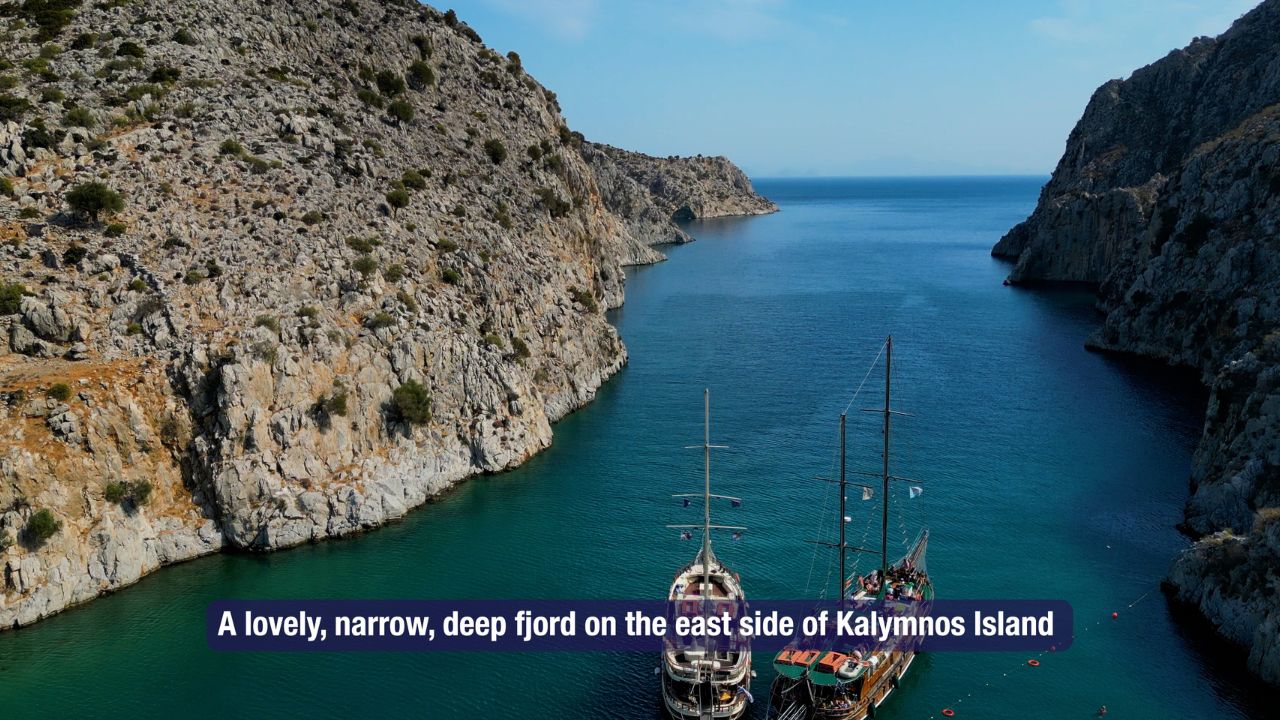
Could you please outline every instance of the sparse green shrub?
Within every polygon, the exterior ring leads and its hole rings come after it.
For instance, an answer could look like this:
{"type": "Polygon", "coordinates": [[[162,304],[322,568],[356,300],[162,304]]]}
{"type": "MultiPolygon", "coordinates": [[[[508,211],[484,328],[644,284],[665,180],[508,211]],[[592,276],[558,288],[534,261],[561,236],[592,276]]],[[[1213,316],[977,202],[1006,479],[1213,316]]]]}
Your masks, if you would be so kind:
{"type": "Polygon", "coordinates": [[[384,105],[383,97],[371,89],[363,88],[356,91],[357,98],[361,100],[365,105],[378,108],[382,108],[384,105]]]}
{"type": "Polygon", "coordinates": [[[0,283],[0,316],[16,314],[20,311],[20,306],[21,298],[28,293],[24,285],[16,283],[0,283]]]}
{"type": "Polygon", "coordinates": [[[403,289],[399,289],[396,296],[406,310],[412,313],[417,313],[419,309],[417,302],[409,292],[403,289]]]}
{"type": "Polygon", "coordinates": [[[63,134],[56,134],[48,130],[42,118],[36,118],[30,122],[22,137],[23,143],[28,149],[35,148],[53,149],[60,140],[63,134]]]}
{"type": "Polygon", "coordinates": [[[269,341],[261,341],[254,344],[251,348],[252,356],[259,360],[274,365],[278,357],[278,348],[276,344],[269,341]]]}
{"type": "Polygon", "coordinates": [[[81,4],[81,0],[25,0],[20,3],[14,2],[11,11],[29,24],[39,28],[34,38],[36,42],[46,42],[55,38],[74,18],[77,7],[81,4]]]}
{"type": "Polygon", "coordinates": [[[513,223],[507,204],[503,201],[499,201],[496,207],[494,215],[494,219],[499,225],[505,229],[512,229],[513,223]]]}
{"type": "Polygon", "coordinates": [[[420,35],[416,35],[410,40],[417,49],[421,58],[424,59],[430,58],[433,52],[433,48],[430,41],[426,36],[420,35]]]}
{"type": "Polygon", "coordinates": [[[388,113],[398,124],[402,125],[411,122],[415,116],[415,111],[412,105],[408,102],[404,100],[397,100],[388,105],[388,113]]]}
{"type": "Polygon", "coordinates": [[[52,87],[46,87],[41,90],[41,103],[59,103],[65,100],[65,95],[60,89],[52,87]]]}
{"type": "Polygon", "coordinates": [[[169,84],[177,81],[181,74],[180,69],[170,66],[157,66],[151,73],[148,78],[149,82],[154,83],[169,84]]]}
{"type": "Polygon", "coordinates": [[[66,402],[71,396],[71,387],[66,383],[59,382],[52,385],[47,392],[48,397],[60,402],[66,402]]]}
{"type": "Polygon", "coordinates": [[[164,88],[157,84],[153,83],[143,83],[132,86],[126,91],[125,96],[129,101],[135,102],[147,97],[156,98],[162,97],[165,93],[164,88]]]}
{"type": "Polygon", "coordinates": [[[40,544],[51,538],[58,533],[62,526],[61,521],[57,519],[49,509],[40,509],[29,518],[25,528],[28,538],[36,544],[40,544]]]}
{"type": "Polygon", "coordinates": [[[297,312],[297,316],[309,320],[314,324],[320,316],[320,310],[317,306],[305,305],[299,308],[297,312]]]}
{"type": "Polygon", "coordinates": [[[348,413],[348,394],[345,388],[341,385],[335,383],[335,389],[321,401],[320,405],[322,409],[327,415],[345,417],[348,413]]]}
{"type": "Polygon", "coordinates": [[[0,122],[5,122],[12,121],[16,122],[21,120],[31,108],[31,103],[24,98],[17,97],[11,94],[5,93],[0,95],[0,122]]]}
{"type": "Polygon", "coordinates": [[[407,170],[403,173],[401,181],[405,188],[416,190],[426,189],[426,181],[420,173],[414,170],[407,170]]]}
{"type": "Polygon", "coordinates": [[[205,273],[195,269],[191,269],[183,276],[183,282],[188,285],[194,285],[206,279],[205,273]]]}
{"type": "Polygon", "coordinates": [[[384,278],[389,282],[395,283],[400,281],[404,276],[404,268],[402,264],[396,263],[388,266],[383,273],[384,278]]]}
{"type": "Polygon", "coordinates": [[[388,204],[393,210],[393,212],[408,206],[410,199],[408,192],[402,189],[396,189],[387,193],[385,197],[388,204]]]}
{"type": "Polygon", "coordinates": [[[98,36],[96,33],[85,32],[78,35],[72,42],[70,46],[72,50],[83,50],[92,48],[96,44],[98,36]]]}
{"type": "Polygon", "coordinates": [[[486,153],[494,164],[500,164],[507,158],[507,151],[503,143],[497,138],[488,139],[484,144],[484,148],[486,153]]]}
{"type": "Polygon", "coordinates": [[[153,491],[152,483],[146,479],[139,481],[115,481],[108,483],[104,489],[104,496],[106,500],[115,504],[122,504],[127,501],[136,507],[147,504],[153,491]]]}
{"type": "Polygon", "coordinates": [[[267,328],[278,334],[280,330],[278,318],[271,315],[258,315],[254,321],[254,326],[267,328]]]}
{"type": "Polygon", "coordinates": [[[392,408],[399,419],[412,425],[423,425],[431,421],[431,398],[425,387],[415,380],[410,380],[394,390],[392,396],[392,408]]]}
{"type": "Polygon", "coordinates": [[[129,289],[134,292],[142,292],[147,289],[147,285],[141,277],[134,277],[129,284],[129,289]]]}
{"type": "Polygon", "coordinates": [[[198,44],[197,40],[191,32],[187,28],[183,27],[178,30],[172,37],[173,41],[182,45],[193,46],[198,44]]]}
{"type": "Polygon", "coordinates": [[[461,218],[466,216],[466,210],[464,206],[460,204],[457,205],[450,211],[453,216],[461,218]]]}
{"type": "Polygon", "coordinates": [[[559,197],[557,193],[550,188],[543,187],[536,191],[537,196],[553,218],[564,217],[572,208],[572,204],[559,197]]]}
{"type": "Polygon", "coordinates": [[[393,72],[388,70],[384,70],[377,73],[375,80],[377,86],[380,92],[385,96],[389,98],[403,93],[407,87],[404,78],[393,72]]]}
{"type": "Polygon", "coordinates": [[[562,156],[557,153],[555,154],[545,155],[543,163],[546,168],[557,174],[563,174],[564,170],[564,162],[562,156]]]}
{"type": "Polygon", "coordinates": [[[62,261],[64,265],[76,265],[87,256],[87,249],[79,245],[72,245],[63,252],[62,261]]]}
{"type": "Polygon", "coordinates": [[[127,226],[122,223],[109,223],[104,230],[104,235],[108,237],[118,237],[123,235],[127,231],[127,226]]]}
{"type": "Polygon", "coordinates": [[[129,488],[128,483],[120,481],[113,481],[107,483],[104,489],[104,498],[109,502],[115,504],[121,504],[127,497],[129,488]]]}
{"type": "Polygon", "coordinates": [[[576,287],[571,287],[569,291],[573,301],[582,306],[590,312],[596,312],[598,308],[597,302],[592,294],[586,290],[576,287]]]}
{"type": "Polygon", "coordinates": [[[14,186],[9,178],[0,177],[0,196],[12,198],[15,194],[14,186]]]}
{"type": "Polygon", "coordinates": [[[73,211],[89,215],[92,221],[96,223],[100,212],[118,212],[124,208],[124,202],[121,196],[101,182],[93,181],[78,185],[66,194],[66,199],[73,211]]]}
{"type": "Polygon", "coordinates": [[[512,354],[515,359],[522,360],[529,358],[531,354],[529,347],[519,336],[512,336],[511,340],[511,344],[513,352],[512,354]]]}
{"type": "Polygon", "coordinates": [[[136,335],[141,334],[143,329],[140,323],[136,322],[129,322],[126,328],[126,334],[132,336],[136,335]]]}
{"type": "Polygon", "coordinates": [[[396,322],[394,317],[385,311],[380,311],[371,317],[368,321],[368,328],[375,330],[396,326],[396,322]]]}
{"type": "Polygon", "coordinates": [[[485,334],[482,339],[483,344],[487,347],[492,347],[501,348],[504,346],[501,337],[493,333],[485,334]]]}
{"type": "Polygon", "coordinates": [[[423,90],[427,87],[435,84],[436,80],[434,71],[430,65],[423,61],[419,60],[410,65],[408,75],[408,79],[410,86],[419,91],[423,90]]]}
{"type": "Polygon", "coordinates": [[[248,155],[243,158],[248,164],[251,172],[255,174],[262,174],[274,167],[281,167],[280,161],[268,161],[258,156],[248,155]]]}
{"type": "Polygon", "coordinates": [[[145,50],[139,45],[131,40],[127,40],[120,43],[117,47],[115,54],[118,57],[128,57],[141,58],[145,57],[145,50]]]}
{"type": "Polygon", "coordinates": [[[543,152],[540,146],[536,144],[530,144],[527,149],[527,153],[531,160],[535,162],[541,159],[543,152]]]}
{"type": "Polygon", "coordinates": [[[444,268],[441,273],[442,280],[447,283],[452,285],[456,285],[461,281],[462,277],[459,271],[453,268],[444,268]]]}
{"type": "Polygon", "coordinates": [[[324,214],[319,211],[313,210],[304,214],[301,219],[303,223],[309,226],[315,225],[324,220],[324,214]]]}
{"type": "Polygon", "coordinates": [[[356,259],[352,266],[363,278],[368,279],[378,269],[378,263],[371,255],[365,254],[356,259]]]}
{"type": "Polygon", "coordinates": [[[441,238],[435,241],[435,246],[438,251],[444,253],[451,253],[457,250],[459,247],[457,243],[446,238],[441,238]]]}
{"type": "Polygon", "coordinates": [[[371,253],[375,245],[370,240],[362,238],[358,238],[354,236],[349,236],[345,242],[350,248],[361,253],[371,253]]]}
{"type": "Polygon", "coordinates": [[[519,74],[522,70],[522,61],[518,53],[514,51],[510,51],[507,55],[508,63],[508,71],[514,74],[519,74]]]}
{"type": "Polygon", "coordinates": [[[244,154],[244,148],[236,139],[228,138],[221,143],[219,147],[219,152],[224,155],[240,156],[244,154]]]}

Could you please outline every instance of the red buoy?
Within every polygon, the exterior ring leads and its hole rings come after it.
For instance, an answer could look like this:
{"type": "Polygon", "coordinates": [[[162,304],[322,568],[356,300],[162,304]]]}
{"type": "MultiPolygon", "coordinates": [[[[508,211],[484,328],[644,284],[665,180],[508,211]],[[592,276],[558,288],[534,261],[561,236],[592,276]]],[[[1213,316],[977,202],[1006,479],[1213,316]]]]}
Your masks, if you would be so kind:
{"type": "Polygon", "coordinates": [[[1118,619],[1118,612],[1113,612],[1111,615],[1111,616],[1113,620],[1118,619]]]}
{"type": "Polygon", "coordinates": [[[1038,660],[1034,659],[1031,659],[1027,661],[1027,665],[1031,666],[1032,667],[1037,667],[1041,664],[1038,660]]]}
{"type": "Polygon", "coordinates": [[[946,708],[941,711],[941,714],[946,717],[954,717],[955,713],[952,709],[946,708]]]}

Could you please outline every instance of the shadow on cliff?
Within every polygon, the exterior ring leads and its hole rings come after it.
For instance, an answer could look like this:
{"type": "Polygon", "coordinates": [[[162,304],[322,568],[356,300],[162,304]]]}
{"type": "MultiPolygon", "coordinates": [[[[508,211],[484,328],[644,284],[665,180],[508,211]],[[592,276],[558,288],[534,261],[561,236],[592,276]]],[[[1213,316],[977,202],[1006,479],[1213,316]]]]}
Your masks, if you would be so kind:
{"type": "Polygon", "coordinates": [[[1247,667],[1248,650],[1223,638],[1195,606],[1179,602],[1168,595],[1168,589],[1164,587],[1167,607],[1179,638],[1193,654],[1206,658],[1208,667],[1202,678],[1221,701],[1236,708],[1247,717],[1271,717],[1280,702],[1280,689],[1268,685],[1247,667]]]}

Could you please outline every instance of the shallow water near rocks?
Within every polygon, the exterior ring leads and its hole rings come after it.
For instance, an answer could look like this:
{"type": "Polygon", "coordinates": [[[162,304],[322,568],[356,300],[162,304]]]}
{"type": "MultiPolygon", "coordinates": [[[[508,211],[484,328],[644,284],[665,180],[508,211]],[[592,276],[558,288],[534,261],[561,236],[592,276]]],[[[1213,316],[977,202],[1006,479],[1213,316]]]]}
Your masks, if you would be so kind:
{"type": "MultiPolygon", "coordinates": [[[[699,242],[669,250],[670,262],[629,271],[627,304],[613,316],[630,350],[630,363],[589,406],[556,425],[554,447],[513,472],[472,480],[404,521],[365,535],[268,555],[222,555],[162,570],[133,587],[16,632],[0,632],[0,705],[21,716],[161,717],[259,716],[564,717],[658,718],[660,709],[655,655],[214,654],[204,644],[204,607],[216,598],[455,598],[662,597],[674,573],[697,549],[663,525],[698,520],[669,496],[701,487],[701,454],[682,447],[701,441],[702,388],[712,389],[712,441],[731,446],[712,457],[715,489],[745,499],[742,508],[717,508],[718,518],[751,528],[740,541],[719,540],[718,553],[741,574],[751,597],[795,598],[835,586],[829,555],[802,541],[835,535],[832,486],[812,479],[832,471],[838,417],[888,332],[895,336],[895,407],[913,414],[894,425],[894,472],[920,479],[925,494],[914,500],[896,496],[890,543],[900,548],[922,523],[933,530],[928,564],[941,596],[1064,598],[1075,608],[1077,639],[1070,650],[1045,655],[1034,669],[1021,656],[938,654],[921,657],[879,718],[929,718],[952,706],[958,718],[1088,718],[1104,703],[1114,718],[1261,718],[1264,691],[1238,679],[1242,662],[1175,622],[1157,585],[1184,539],[1177,532],[1204,395],[1183,377],[1085,351],[1082,343],[1098,322],[1089,291],[1002,288],[1007,266],[989,257],[991,243],[1033,208],[1042,178],[902,179],[761,180],[756,187],[783,208],[772,216],[696,222],[689,229],[699,242]]],[[[878,418],[855,410],[882,402],[875,373],[850,411],[851,468],[878,468],[878,418]]],[[[852,539],[878,541],[877,504],[853,504],[852,539]]],[[[755,718],[765,718],[771,658],[756,657],[755,718]]]]}

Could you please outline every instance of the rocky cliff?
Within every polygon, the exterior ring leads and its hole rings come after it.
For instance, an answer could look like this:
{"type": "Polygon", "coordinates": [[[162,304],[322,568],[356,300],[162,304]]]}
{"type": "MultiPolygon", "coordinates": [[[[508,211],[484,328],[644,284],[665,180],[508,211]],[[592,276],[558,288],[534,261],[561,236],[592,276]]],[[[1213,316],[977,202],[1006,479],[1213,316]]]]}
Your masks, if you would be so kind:
{"type": "Polygon", "coordinates": [[[1137,354],[1198,370],[1211,389],[1205,425],[1195,455],[1185,527],[1202,539],[1174,562],[1169,585],[1176,598],[1195,604],[1224,635],[1250,648],[1250,666],[1271,682],[1280,684],[1280,543],[1276,542],[1280,501],[1280,235],[1280,0],[1266,0],[1217,39],[1201,38],[1124,80],[1107,83],[1094,94],[1033,214],[1000,240],[992,254],[1016,259],[1010,282],[1077,281],[1097,284],[1104,324],[1089,343],[1096,348],[1137,354]]]}
{"type": "Polygon", "coordinates": [[[660,259],[650,244],[684,238],[672,221],[672,204],[705,209],[768,206],[728,161],[629,159],[602,170],[596,149],[566,127],[553,94],[524,72],[517,54],[499,55],[456,17],[407,0],[135,1],[24,0],[0,5],[0,237],[0,629],[23,624],[130,583],[159,566],[223,549],[269,550],[370,528],[395,518],[468,475],[510,468],[551,443],[551,423],[584,403],[627,357],[603,310],[623,302],[623,264],[660,259]],[[671,172],[669,193],[637,191],[671,172]]]}
{"type": "Polygon", "coordinates": [[[650,246],[690,242],[691,238],[677,223],[703,218],[767,214],[778,211],[776,205],[755,193],[747,176],[725,157],[680,157],[658,158],[601,144],[587,143],[582,146],[582,154],[596,177],[604,205],[621,217],[635,244],[644,248],[633,256],[636,263],[653,261],[662,258],[656,251],[646,251],[650,246]]]}

